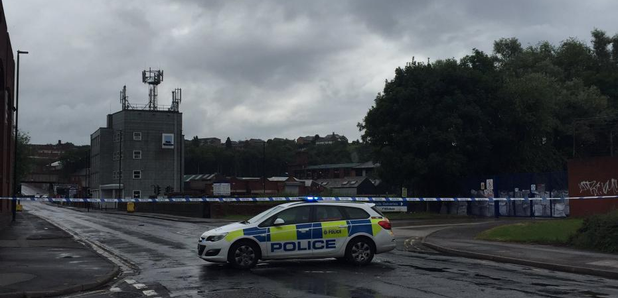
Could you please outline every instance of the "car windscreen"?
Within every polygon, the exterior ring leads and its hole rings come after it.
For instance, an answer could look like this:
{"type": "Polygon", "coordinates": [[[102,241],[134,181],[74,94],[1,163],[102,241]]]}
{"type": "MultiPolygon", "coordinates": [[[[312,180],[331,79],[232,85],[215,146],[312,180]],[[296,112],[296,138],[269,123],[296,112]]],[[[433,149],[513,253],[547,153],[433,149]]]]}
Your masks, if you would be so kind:
{"type": "Polygon", "coordinates": [[[253,217],[246,221],[248,223],[256,223],[260,221],[262,219],[264,219],[273,214],[276,212],[277,212],[283,208],[280,205],[266,210],[253,217]]]}

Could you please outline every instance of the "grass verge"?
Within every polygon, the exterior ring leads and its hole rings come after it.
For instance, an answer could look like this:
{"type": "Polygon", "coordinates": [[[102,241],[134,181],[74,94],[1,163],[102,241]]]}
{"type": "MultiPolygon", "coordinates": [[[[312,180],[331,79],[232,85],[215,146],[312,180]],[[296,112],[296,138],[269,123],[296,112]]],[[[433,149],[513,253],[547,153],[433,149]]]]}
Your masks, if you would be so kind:
{"type": "Polygon", "coordinates": [[[574,218],[576,219],[545,220],[534,222],[519,223],[515,224],[496,227],[485,231],[477,235],[475,239],[482,240],[512,242],[563,245],[569,244],[569,240],[576,233],[583,223],[583,219],[574,218]]]}

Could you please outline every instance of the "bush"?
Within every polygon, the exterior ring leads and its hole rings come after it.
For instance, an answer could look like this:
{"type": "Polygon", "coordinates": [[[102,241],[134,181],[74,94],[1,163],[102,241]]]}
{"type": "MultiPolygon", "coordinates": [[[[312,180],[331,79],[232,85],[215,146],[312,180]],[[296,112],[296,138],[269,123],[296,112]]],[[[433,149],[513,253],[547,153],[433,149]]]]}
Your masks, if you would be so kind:
{"type": "Polygon", "coordinates": [[[618,253],[618,211],[616,211],[608,214],[598,215],[591,216],[585,219],[581,228],[570,239],[570,243],[576,247],[586,249],[591,249],[611,253],[618,253]]]}

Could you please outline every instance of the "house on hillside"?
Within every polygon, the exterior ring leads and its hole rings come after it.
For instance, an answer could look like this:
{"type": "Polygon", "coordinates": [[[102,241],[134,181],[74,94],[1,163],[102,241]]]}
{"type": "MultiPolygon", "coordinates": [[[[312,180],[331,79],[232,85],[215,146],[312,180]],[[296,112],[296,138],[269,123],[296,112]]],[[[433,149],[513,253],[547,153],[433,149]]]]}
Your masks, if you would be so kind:
{"type": "Polygon", "coordinates": [[[349,177],[370,177],[374,176],[374,171],[379,165],[370,161],[363,163],[355,163],[333,164],[327,164],[308,166],[304,168],[294,168],[294,176],[303,179],[329,179],[349,177]]]}
{"type": "Polygon", "coordinates": [[[330,191],[333,196],[356,196],[373,195],[377,193],[376,186],[366,177],[346,177],[344,178],[322,179],[315,180],[318,184],[330,191]]]}
{"type": "Polygon", "coordinates": [[[207,138],[198,138],[198,142],[200,146],[221,146],[222,144],[221,139],[214,137],[211,137],[207,138]]]}
{"type": "Polygon", "coordinates": [[[345,136],[336,134],[333,131],[333,133],[317,140],[316,141],[316,145],[323,145],[332,144],[337,142],[341,142],[348,143],[348,139],[345,136]]]}

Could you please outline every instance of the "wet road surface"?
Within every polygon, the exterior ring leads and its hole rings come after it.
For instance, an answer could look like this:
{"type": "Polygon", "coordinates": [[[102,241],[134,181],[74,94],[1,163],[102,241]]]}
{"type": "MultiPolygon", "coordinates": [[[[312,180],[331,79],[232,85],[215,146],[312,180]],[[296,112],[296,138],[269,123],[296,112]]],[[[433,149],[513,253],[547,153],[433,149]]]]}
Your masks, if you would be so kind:
{"type": "Polygon", "coordinates": [[[618,297],[618,281],[590,276],[557,272],[529,267],[423,253],[405,251],[404,246],[405,237],[398,239],[398,250],[384,254],[377,255],[372,264],[365,267],[354,267],[332,259],[279,261],[261,262],[255,270],[239,271],[224,265],[205,262],[197,257],[197,240],[200,234],[216,225],[177,222],[148,218],[96,212],[86,213],[40,203],[29,203],[27,209],[85,240],[104,249],[103,253],[119,264],[125,272],[108,288],[98,291],[76,295],[75,297],[313,297],[333,296],[338,297],[618,297]]]}

